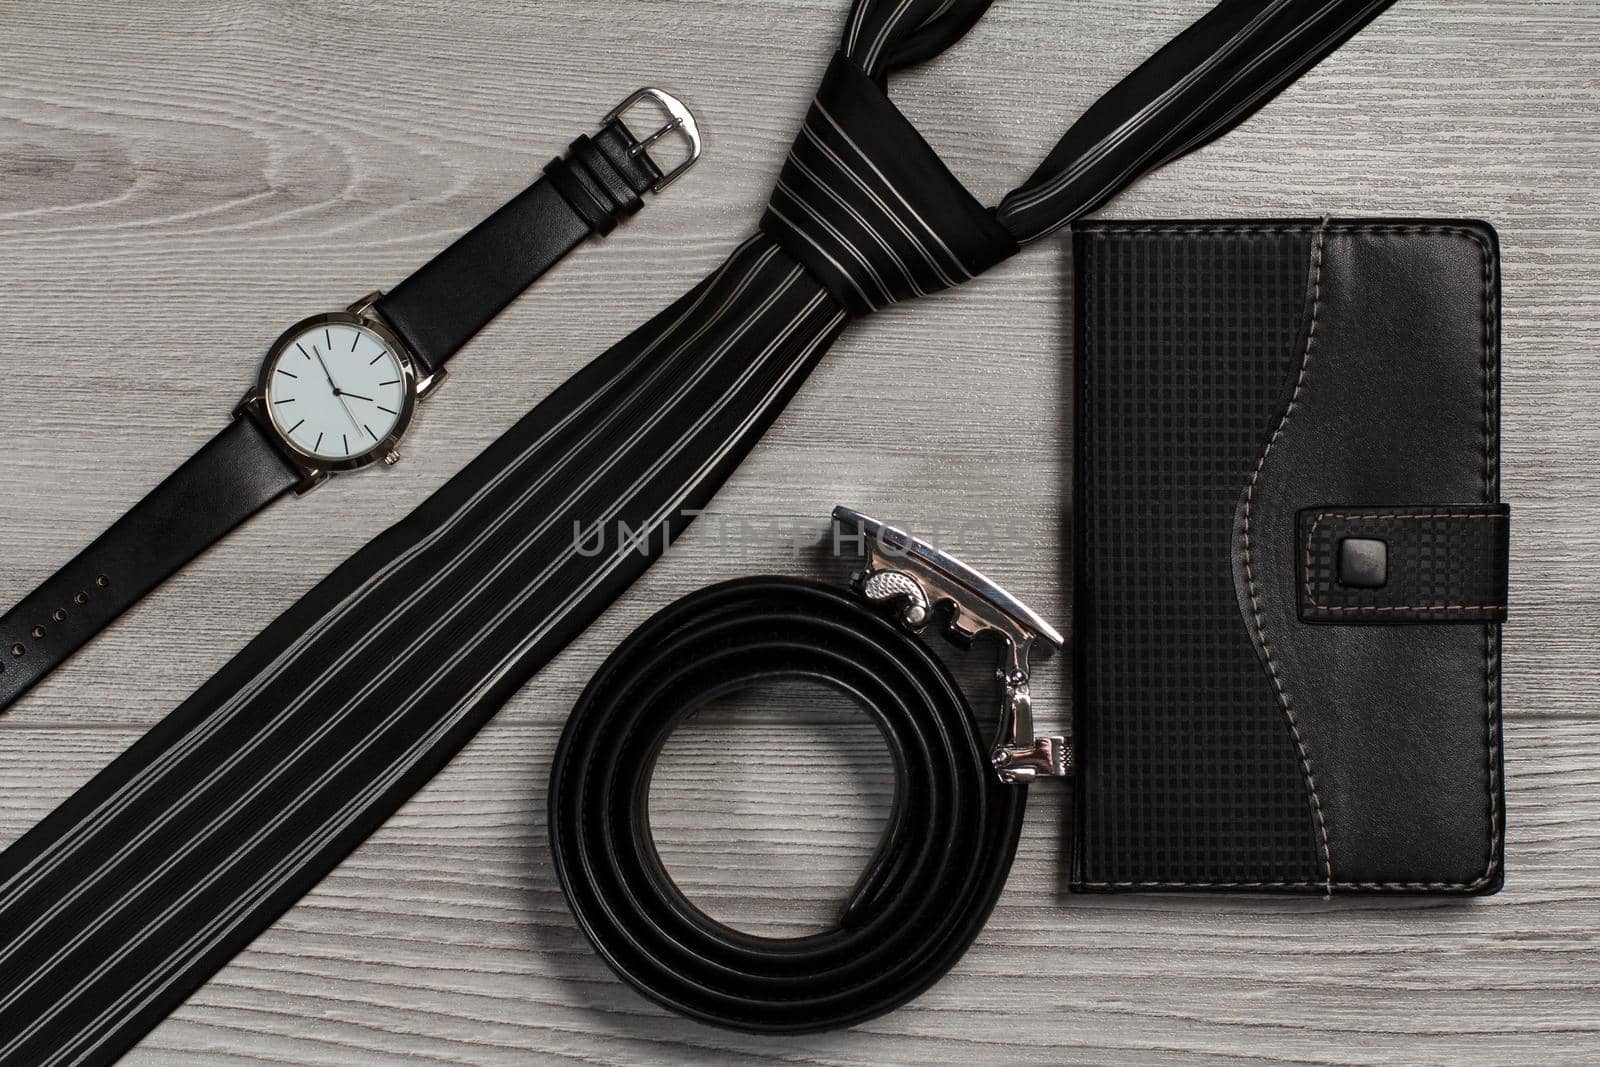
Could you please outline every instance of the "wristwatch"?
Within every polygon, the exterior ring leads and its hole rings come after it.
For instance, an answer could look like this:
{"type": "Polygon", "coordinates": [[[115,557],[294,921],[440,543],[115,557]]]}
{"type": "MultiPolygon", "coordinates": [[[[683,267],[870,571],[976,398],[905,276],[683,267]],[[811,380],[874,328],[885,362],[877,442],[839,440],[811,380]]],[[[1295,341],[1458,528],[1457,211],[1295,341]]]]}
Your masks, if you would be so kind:
{"type": "Polygon", "coordinates": [[[580,136],[535,182],[386,294],[376,291],[342,310],[315,315],[294,324],[270,346],[257,380],[234,410],[234,421],[89,546],[0,619],[0,711],[20,696],[149,591],[250,516],[289,491],[304,493],[334,474],[399,461],[399,446],[420,404],[443,383],[448,359],[521,292],[590,235],[605,235],[643,207],[645,193],[660,192],[699,159],[702,144],[695,118],[679,100],[662,90],[645,87],[611,111],[594,137],[580,136]],[[669,171],[657,166],[648,149],[670,134],[682,139],[686,154],[669,171]],[[642,140],[631,134],[624,117],[644,107],[661,112],[662,123],[642,140]]]}

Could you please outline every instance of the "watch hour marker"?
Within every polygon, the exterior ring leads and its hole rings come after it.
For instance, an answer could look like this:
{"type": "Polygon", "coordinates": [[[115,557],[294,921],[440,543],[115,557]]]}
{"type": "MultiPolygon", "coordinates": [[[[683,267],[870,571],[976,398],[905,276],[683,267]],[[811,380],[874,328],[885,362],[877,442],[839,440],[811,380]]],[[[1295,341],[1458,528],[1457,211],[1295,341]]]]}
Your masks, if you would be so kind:
{"type": "Polygon", "coordinates": [[[302,454],[326,461],[346,461],[339,465],[354,465],[379,456],[377,451],[395,436],[395,431],[412,400],[406,392],[413,377],[397,350],[368,328],[353,322],[319,322],[291,338],[279,352],[257,410],[271,413],[276,432],[302,454]],[[312,366],[308,374],[289,352],[298,351],[312,366]],[[367,361],[368,371],[354,357],[367,361]],[[279,372],[289,381],[278,380],[279,372]]]}

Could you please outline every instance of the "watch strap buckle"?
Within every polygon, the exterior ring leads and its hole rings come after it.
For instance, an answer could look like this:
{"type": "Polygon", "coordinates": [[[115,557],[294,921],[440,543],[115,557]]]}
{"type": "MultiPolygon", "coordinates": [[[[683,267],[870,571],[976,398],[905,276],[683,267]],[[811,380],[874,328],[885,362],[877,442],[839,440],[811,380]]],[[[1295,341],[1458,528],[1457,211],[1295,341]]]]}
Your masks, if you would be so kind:
{"type": "Polygon", "coordinates": [[[634,92],[608,114],[603,121],[608,124],[621,119],[641,102],[648,100],[654,102],[664,114],[667,121],[636,142],[629,150],[632,156],[645,155],[651,147],[670,135],[677,134],[686,144],[688,151],[686,157],[669,170],[664,170],[661,177],[650,187],[653,192],[659,193],[685,173],[702,155],[702,141],[697,122],[689,108],[671,94],[655,87],[644,87],[634,92]]]}

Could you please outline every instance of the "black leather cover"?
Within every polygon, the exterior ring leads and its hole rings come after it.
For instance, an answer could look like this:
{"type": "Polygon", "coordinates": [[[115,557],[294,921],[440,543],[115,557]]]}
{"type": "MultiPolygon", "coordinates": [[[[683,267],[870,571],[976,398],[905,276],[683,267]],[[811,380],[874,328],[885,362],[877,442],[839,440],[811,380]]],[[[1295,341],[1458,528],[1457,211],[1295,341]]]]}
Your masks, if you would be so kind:
{"type": "Polygon", "coordinates": [[[1493,229],[1475,221],[1099,223],[1075,231],[1077,410],[1075,481],[1076,839],[1073,883],[1080,889],[1239,889],[1485,893],[1501,886],[1503,843],[1498,621],[1505,616],[1507,513],[1498,496],[1498,252],[1493,229]]]}
{"type": "Polygon", "coordinates": [[[295,486],[302,476],[270,440],[268,433],[250,418],[237,418],[70,562],[0,619],[0,709],[4,708],[162,581],[254,513],[295,486]]]}
{"type": "Polygon", "coordinates": [[[378,301],[375,307],[409,345],[425,373],[436,370],[511,301],[591,234],[610,234],[620,220],[642,209],[642,196],[662,175],[652,162],[622,122],[613,119],[594,138],[578,137],[565,157],[551,161],[543,177],[473,228],[378,301]]]}

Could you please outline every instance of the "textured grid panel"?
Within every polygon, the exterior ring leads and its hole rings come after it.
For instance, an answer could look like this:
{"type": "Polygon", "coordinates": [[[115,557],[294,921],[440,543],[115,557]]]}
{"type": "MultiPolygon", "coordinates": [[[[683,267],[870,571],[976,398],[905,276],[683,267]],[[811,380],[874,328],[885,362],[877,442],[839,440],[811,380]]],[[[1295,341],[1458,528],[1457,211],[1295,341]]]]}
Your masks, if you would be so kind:
{"type": "Polygon", "coordinates": [[[1076,604],[1079,881],[1098,888],[1259,884],[1320,886],[1323,873],[1303,778],[1284,717],[1250,640],[1236,601],[1231,568],[1233,518],[1240,494],[1290,394],[1298,367],[1312,227],[1110,226],[1080,230],[1074,259],[1078,293],[1077,562],[1076,604]]]}
{"type": "Polygon", "coordinates": [[[1509,512],[1502,504],[1412,508],[1352,507],[1302,512],[1300,516],[1302,539],[1301,614],[1306,620],[1343,623],[1454,622],[1497,621],[1505,617],[1509,512]],[[1339,547],[1346,538],[1370,538],[1386,543],[1387,575],[1381,588],[1353,588],[1339,581],[1339,547]]]}

